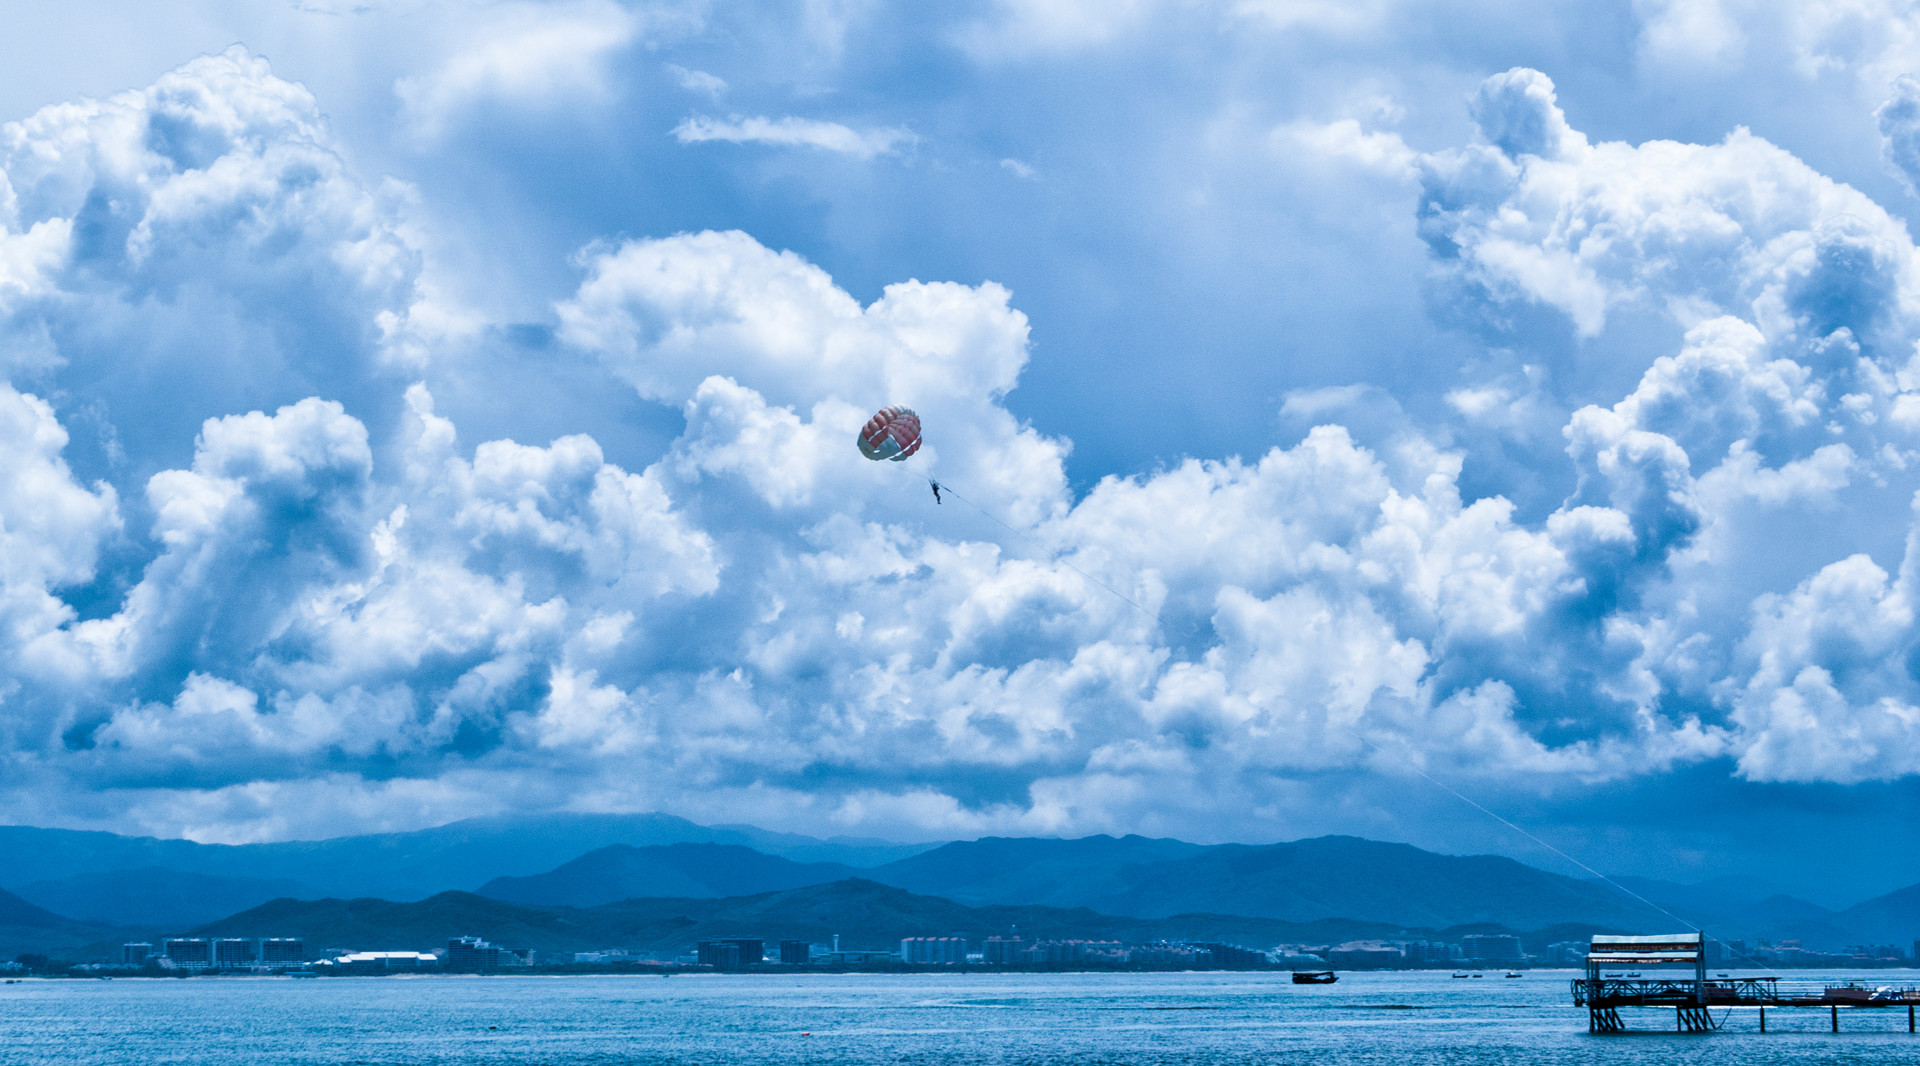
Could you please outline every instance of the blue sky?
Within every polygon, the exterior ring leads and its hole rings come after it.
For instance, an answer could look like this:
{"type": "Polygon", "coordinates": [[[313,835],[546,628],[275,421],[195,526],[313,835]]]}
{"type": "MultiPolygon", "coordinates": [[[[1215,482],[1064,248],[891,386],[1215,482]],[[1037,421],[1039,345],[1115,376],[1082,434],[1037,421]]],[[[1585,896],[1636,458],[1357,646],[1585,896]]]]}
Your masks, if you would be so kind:
{"type": "Polygon", "coordinates": [[[1919,761],[1920,270],[1907,220],[1920,179],[1919,13],[1900,3],[1431,4],[1404,0],[1080,0],[488,3],[13,5],[0,55],[0,539],[0,817],[232,842],[415,827],[504,810],[664,810],[705,821],[900,838],[1127,832],[1258,842],[1338,831],[1566,866],[1421,778],[1445,781],[1598,868],[1690,880],[1739,873],[1837,904],[1920,879],[1912,821],[1919,761]],[[929,444],[905,469],[862,461],[852,431],[890,402],[921,411],[929,444]],[[948,481],[966,500],[936,507],[913,470],[948,481]]]}

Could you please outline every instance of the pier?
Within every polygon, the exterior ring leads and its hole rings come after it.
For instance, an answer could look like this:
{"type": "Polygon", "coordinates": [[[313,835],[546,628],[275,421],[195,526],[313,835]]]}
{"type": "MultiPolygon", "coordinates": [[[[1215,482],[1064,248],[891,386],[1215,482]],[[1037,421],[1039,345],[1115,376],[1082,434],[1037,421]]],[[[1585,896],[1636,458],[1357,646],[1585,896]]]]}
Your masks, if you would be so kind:
{"type": "Polygon", "coordinates": [[[1704,1033],[1717,1030],[1731,1008],[1757,1008],[1760,1032],[1766,1032],[1766,1009],[1827,1009],[1832,1033],[1841,1032],[1841,1008],[1885,1010],[1906,1007],[1908,1033],[1916,1033],[1916,1007],[1920,1007],[1920,989],[1871,989],[1854,986],[1827,987],[1818,995],[1781,995],[1776,977],[1707,978],[1704,933],[1692,933],[1658,936],[1593,936],[1587,957],[1585,977],[1572,980],[1573,1005],[1588,1007],[1590,1033],[1615,1033],[1627,1031],[1619,1013],[1620,1008],[1673,1009],[1675,1031],[1704,1033]],[[1609,974],[1607,970],[1684,965],[1692,967],[1692,977],[1673,976],[1644,979],[1637,974],[1609,974]],[[1718,1022],[1712,1014],[1715,1009],[1724,1010],[1718,1022]]]}

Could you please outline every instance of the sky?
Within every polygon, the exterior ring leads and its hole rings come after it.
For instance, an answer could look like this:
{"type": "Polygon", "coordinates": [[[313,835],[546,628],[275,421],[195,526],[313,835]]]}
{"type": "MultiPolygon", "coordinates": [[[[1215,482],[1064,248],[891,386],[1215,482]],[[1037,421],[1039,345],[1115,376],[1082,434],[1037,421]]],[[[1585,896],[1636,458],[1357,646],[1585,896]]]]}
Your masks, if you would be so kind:
{"type": "Polygon", "coordinates": [[[1126,832],[1253,844],[1335,832],[1685,882],[1737,876],[1840,906],[1920,879],[1920,261],[1907,219],[1920,205],[1920,6],[1892,0],[1434,3],[1427,0],[699,0],[6,2],[0,81],[0,821],[235,842],[403,830],[509,811],[665,811],[698,821],[901,840],[1126,832]],[[918,410],[927,442],[904,464],[864,460],[855,431],[888,403],[918,410]]]}

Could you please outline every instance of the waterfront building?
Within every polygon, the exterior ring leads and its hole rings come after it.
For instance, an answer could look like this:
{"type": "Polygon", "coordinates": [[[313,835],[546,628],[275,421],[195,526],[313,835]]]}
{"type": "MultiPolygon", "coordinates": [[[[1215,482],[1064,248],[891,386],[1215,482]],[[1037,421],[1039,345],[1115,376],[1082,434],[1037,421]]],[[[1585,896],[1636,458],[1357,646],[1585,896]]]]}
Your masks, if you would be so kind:
{"type": "MultiPolygon", "coordinates": [[[[1463,953],[1459,945],[1439,940],[1398,940],[1386,942],[1402,951],[1405,965],[1445,965],[1463,958],[1463,953]]],[[[1586,944],[1582,942],[1578,945],[1580,958],[1584,958],[1586,944]]]]}
{"type": "Polygon", "coordinates": [[[316,962],[313,968],[318,972],[333,975],[379,975],[398,972],[412,972],[440,968],[442,960],[435,954],[406,951],[385,951],[381,952],[355,952],[316,962]]]}
{"type": "Polygon", "coordinates": [[[722,970],[732,970],[743,969],[761,963],[764,957],[764,942],[758,938],[720,938],[715,940],[701,941],[695,946],[699,964],[722,970]]]}
{"type": "Polygon", "coordinates": [[[1003,937],[995,936],[989,938],[984,942],[982,954],[984,962],[990,965],[1006,965],[1019,961],[1020,954],[1027,945],[1020,937],[1003,937]]]}
{"type": "Polygon", "coordinates": [[[779,945],[779,956],[781,964],[790,965],[807,965],[811,960],[811,947],[806,941],[796,940],[782,940],[779,945]]]}
{"type": "Polygon", "coordinates": [[[1051,964],[1093,962],[1117,963],[1126,961],[1127,954],[1122,944],[1116,941],[1050,940],[1036,942],[1020,952],[1019,962],[1036,964],[1051,964]]]}
{"type": "Polygon", "coordinates": [[[1519,938],[1511,935],[1495,934],[1468,934],[1460,940],[1467,960],[1507,963],[1517,963],[1524,959],[1519,938]]]}
{"type": "Polygon", "coordinates": [[[449,940],[441,964],[445,970],[461,972],[485,972],[497,969],[501,966],[501,948],[475,936],[468,936],[449,940]]]}
{"type": "Polygon", "coordinates": [[[893,950],[883,951],[856,949],[843,949],[837,951],[815,952],[812,957],[812,963],[827,965],[846,965],[869,966],[879,963],[900,963],[899,953],[893,950]]]}
{"type": "Polygon", "coordinates": [[[915,937],[903,939],[900,943],[900,958],[907,964],[957,965],[966,962],[968,943],[964,937],[915,937]]]}
{"type": "Polygon", "coordinates": [[[270,965],[280,965],[303,962],[308,958],[305,943],[303,938],[268,937],[258,940],[257,958],[262,963],[270,965]]]}
{"type": "Polygon", "coordinates": [[[1570,942],[1557,942],[1547,945],[1544,961],[1552,965],[1561,965],[1584,966],[1585,958],[1588,948],[1588,943],[1584,941],[1572,941],[1570,942]]]}
{"type": "MultiPolygon", "coordinates": [[[[1265,968],[1268,960],[1265,952],[1220,942],[1196,942],[1193,947],[1207,951],[1211,956],[1212,967],[1227,969],[1248,969],[1265,968]]],[[[1396,949],[1385,949],[1392,952],[1396,961],[1400,955],[1396,949]]]]}
{"type": "MultiPolygon", "coordinates": [[[[1126,952],[1126,961],[1132,965],[1190,969],[1200,969],[1211,968],[1213,961],[1212,952],[1194,945],[1179,943],[1162,942],[1156,944],[1136,946],[1126,952]]],[[[1316,966],[1324,964],[1324,959],[1312,958],[1316,966]]]]}
{"type": "Polygon", "coordinates": [[[211,941],[213,964],[221,968],[230,968],[250,966],[256,960],[256,942],[248,939],[224,938],[211,941]]]}
{"type": "Polygon", "coordinates": [[[154,945],[150,942],[129,942],[122,945],[122,964],[138,966],[143,965],[155,954],[154,945]]]}
{"type": "Polygon", "coordinates": [[[212,959],[210,942],[203,938],[170,938],[163,941],[163,955],[175,965],[192,968],[203,967],[211,964],[212,959]]]}
{"type": "Polygon", "coordinates": [[[1328,961],[1333,968],[1348,970],[1394,968],[1403,965],[1406,961],[1405,953],[1401,949],[1377,940],[1347,942],[1334,948],[1329,953],[1328,961]]]}

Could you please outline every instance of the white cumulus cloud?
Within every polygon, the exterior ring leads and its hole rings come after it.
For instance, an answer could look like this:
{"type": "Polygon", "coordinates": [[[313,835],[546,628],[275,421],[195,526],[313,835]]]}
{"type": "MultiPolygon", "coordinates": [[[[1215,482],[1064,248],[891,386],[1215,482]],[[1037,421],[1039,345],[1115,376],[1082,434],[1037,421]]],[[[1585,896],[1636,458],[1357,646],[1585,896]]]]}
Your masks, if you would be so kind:
{"type": "Polygon", "coordinates": [[[676,126],[672,133],[683,145],[715,141],[746,144],[763,144],[782,147],[805,147],[867,159],[889,154],[917,140],[912,132],[903,128],[887,127],[858,130],[838,123],[788,116],[772,118],[758,116],[717,119],[706,116],[691,116],[676,126]]]}

